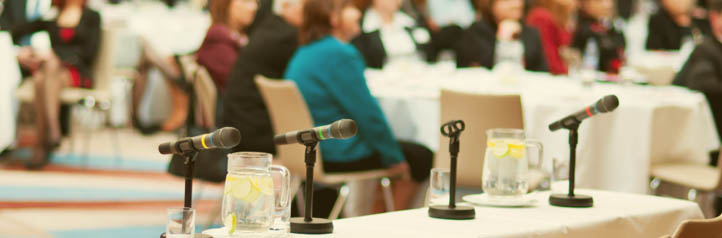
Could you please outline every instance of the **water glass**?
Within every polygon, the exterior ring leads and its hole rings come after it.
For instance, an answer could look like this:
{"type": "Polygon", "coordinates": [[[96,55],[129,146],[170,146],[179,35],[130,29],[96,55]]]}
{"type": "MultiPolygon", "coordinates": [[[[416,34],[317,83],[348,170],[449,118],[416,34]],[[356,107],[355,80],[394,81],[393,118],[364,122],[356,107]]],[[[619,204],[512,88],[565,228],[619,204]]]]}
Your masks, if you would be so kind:
{"type": "Polygon", "coordinates": [[[430,182],[428,194],[427,204],[428,206],[439,205],[444,205],[448,204],[450,192],[450,170],[447,168],[432,168],[430,176],[430,182]]]}
{"type": "Polygon", "coordinates": [[[552,183],[551,187],[552,193],[559,193],[561,194],[568,193],[569,179],[569,160],[563,159],[553,158],[552,183]]]}
{"type": "Polygon", "coordinates": [[[190,238],[194,236],[195,226],[195,209],[186,207],[181,207],[179,208],[168,208],[167,212],[168,216],[168,222],[166,228],[166,238],[190,238]]]}

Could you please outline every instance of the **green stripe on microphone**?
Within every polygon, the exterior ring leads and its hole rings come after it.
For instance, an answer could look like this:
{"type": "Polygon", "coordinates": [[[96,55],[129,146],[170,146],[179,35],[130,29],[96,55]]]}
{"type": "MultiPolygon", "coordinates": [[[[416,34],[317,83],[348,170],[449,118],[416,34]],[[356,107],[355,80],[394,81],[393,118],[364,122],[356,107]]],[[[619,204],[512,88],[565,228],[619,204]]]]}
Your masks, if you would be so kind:
{"type": "Polygon", "coordinates": [[[319,128],[318,131],[319,136],[321,140],[325,140],[327,138],[323,138],[325,137],[322,135],[322,128],[319,128]]]}

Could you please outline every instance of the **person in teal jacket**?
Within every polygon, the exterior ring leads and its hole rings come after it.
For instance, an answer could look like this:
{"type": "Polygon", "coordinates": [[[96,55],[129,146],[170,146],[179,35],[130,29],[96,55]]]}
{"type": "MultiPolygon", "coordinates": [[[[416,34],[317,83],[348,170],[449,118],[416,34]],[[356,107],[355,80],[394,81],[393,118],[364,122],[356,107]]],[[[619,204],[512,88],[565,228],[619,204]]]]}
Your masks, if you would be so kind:
{"type": "Polygon", "coordinates": [[[285,78],[295,81],[309,108],[316,126],[329,124],[341,119],[353,119],[358,125],[358,134],[354,137],[344,140],[327,140],[320,143],[325,172],[342,172],[388,168],[411,175],[414,182],[395,190],[402,194],[395,194],[399,208],[404,208],[413,196],[419,184],[428,178],[432,164],[433,154],[430,150],[420,145],[406,142],[397,142],[376,99],[371,95],[364,76],[365,64],[360,52],[348,42],[360,33],[359,21],[361,14],[359,10],[352,6],[350,0],[307,0],[304,7],[304,20],[299,33],[302,46],[295,54],[286,71],[285,78]]]}

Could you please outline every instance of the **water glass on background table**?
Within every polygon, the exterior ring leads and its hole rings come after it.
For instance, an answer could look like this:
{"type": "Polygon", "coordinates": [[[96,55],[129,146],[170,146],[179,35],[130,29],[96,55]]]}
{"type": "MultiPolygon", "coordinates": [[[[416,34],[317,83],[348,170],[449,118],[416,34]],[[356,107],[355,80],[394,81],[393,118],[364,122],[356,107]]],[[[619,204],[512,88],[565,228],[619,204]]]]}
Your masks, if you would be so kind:
{"type": "Polygon", "coordinates": [[[450,192],[450,170],[447,168],[433,168],[431,171],[429,188],[427,202],[426,206],[440,205],[444,205],[448,204],[450,192]]]}
{"type": "Polygon", "coordinates": [[[195,208],[180,207],[178,208],[168,208],[167,212],[168,216],[168,222],[166,228],[166,238],[193,238],[195,231],[195,208]]]}

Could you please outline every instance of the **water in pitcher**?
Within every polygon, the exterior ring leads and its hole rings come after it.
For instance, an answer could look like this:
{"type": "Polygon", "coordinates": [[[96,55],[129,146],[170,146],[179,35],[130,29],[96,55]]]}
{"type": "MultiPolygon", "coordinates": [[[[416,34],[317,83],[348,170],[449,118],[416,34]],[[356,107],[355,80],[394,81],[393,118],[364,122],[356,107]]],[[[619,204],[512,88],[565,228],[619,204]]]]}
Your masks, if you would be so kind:
{"type": "Polygon", "coordinates": [[[232,235],[235,231],[250,232],[262,232],[267,230],[273,224],[274,198],[274,191],[273,180],[267,171],[259,171],[256,173],[249,171],[244,171],[243,173],[233,172],[228,173],[225,184],[222,215],[225,227],[229,228],[232,235]]]}
{"type": "Polygon", "coordinates": [[[505,197],[514,198],[524,195],[528,190],[528,182],[526,176],[528,169],[528,163],[526,153],[525,140],[509,139],[488,140],[485,156],[484,167],[482,182],[482,189],[491,197],[503,198],[505,197]]]}

